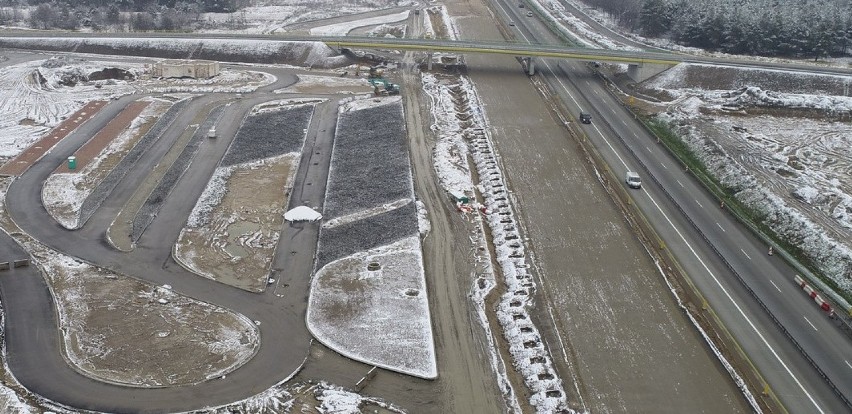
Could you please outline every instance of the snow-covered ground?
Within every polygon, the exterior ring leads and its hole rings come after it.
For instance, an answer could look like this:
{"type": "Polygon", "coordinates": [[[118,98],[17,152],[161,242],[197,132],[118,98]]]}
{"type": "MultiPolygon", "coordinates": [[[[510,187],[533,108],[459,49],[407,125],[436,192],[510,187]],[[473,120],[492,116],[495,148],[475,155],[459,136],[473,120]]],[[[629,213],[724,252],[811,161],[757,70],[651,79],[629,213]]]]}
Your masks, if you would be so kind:
{"type": "Polygon", "coordinates": [[[394,243],[334,261],[317,271],[312,284],[307,316],[308,327],[313,335],[322,343],[353,359],[392,370],[424,378],[436,378],[437,372],[428,301],[419,240],[416,235],[394,243]]]}
{"type": "MultiPolygon", "coordinates": [[[[766,216],[765,222],[775,231],[804,250],[827,276],[832,278],[845,292],[852,292],[852,182],[849,177],[852,160],[852,128],[846,121],[852,114],[852,98],[844,96],[830,96],[767,90],[756,86],[746,86],[733,90],[711,90],[695,87],[687,75],[705,68],[681,65],[644,84],[647,89],[662,90],[674,98],[658,117],[671,123],[721,182],[735,191],[738,199],[766,216]]],[[[779,89],[797,88],[798,84],[844,85],[852,82],[852,77],[787,73],[770,75],[774,77],[783,76],[783,81],[767,85],[767,74],[753,69],[740,72],[736,85],[764,83],[764,87],[775,87],[779,89]]]]}
{"type": "Polygon", "coordinates": [[[344,36],[354,29],[359,27],[380,25],[394,23],[402,21],[408,18],[410,11],[404,11],[398,13],[385,15],[348,22],[344,22],[311,28],[309,32],[311,35],[320,36],[344,36]]]}
{"type": "MultiPolygon", "coordinates": [[[[291,28],[299,23],[310,22],[398,7],[411,7],[419,3],[415,0],[373,0],[365,1],[351,0],[337,1],[328,3],[318,2],[306,2],[302,0],[276,0],[274,5],[257,5],[245,8],[236,13],[204,13],[202,18],[217,27],[203,30],[213,32],[236,32],[249,34],[256,33],[270,34],[275,33],[285,33],[295,29],[291,28]]],[[[342,27],[347,25],[351,28],[365,26],[378,23],[341,23],[342,27]]],[[[370,19],[360,19],[365,21],[370,19]]]]}

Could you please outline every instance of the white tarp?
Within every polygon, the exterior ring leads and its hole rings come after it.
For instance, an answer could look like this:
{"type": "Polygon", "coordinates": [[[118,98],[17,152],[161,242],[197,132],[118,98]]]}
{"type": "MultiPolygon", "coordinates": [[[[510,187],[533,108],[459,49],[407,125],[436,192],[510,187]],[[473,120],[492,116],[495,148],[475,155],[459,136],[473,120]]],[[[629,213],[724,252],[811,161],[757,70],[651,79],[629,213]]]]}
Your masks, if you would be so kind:
{"type": "Polygon", "coordinates": [[[289,211],[284,214],[284,218],[289,222],[298,221],[316,221],[322,218],[321,214],[307,206],[299,206],[289,211]]]}

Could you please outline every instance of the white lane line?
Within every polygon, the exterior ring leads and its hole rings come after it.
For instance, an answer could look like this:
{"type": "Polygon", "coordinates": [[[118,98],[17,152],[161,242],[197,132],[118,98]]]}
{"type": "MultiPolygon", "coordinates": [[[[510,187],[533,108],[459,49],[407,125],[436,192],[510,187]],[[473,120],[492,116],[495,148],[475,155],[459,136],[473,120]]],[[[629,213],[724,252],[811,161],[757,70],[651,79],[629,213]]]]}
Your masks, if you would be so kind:
{"type": "MultiPolygon", "coordinates": [[[[824,411],[780,357],[764,336],[747,316],[739,305],[721,283],[715,275],[704,262],[693,248],[651,195],[647,191],[643,189],[649,199],[682,241],[717,285],[745,321],[777,361],[814,406],[819,413],[826,413],[824,411]]],[[[625,162],[619,155],[610,142],[602,133],[599,129],[596,124],[592,124],[594,128],[625,168],[628,168],[625,162]]],[[[580,108],[579,104],[565,85],[561,78],[557,76],[556,79],[575,104],[580,108]]],[[[546,60],[545,64],[552,73],[555,73],[546,60]]]]}
{"type": "Polygon", "coordinates": [[[621,122],[622,124],[626,126],[627,126],[627,125],[624,119],[622,117],[621,122]]]}
{"type": "Polygon", "coordinates": [[[684,244],[690,251],[713,280],[738,312],[760,339],[761,341],[787,373],[815,407],[817,411],[824,414],[824,411],[805,388],[799,380],[771,346],[763,335],[746,315],[739,305],[721,283],[715,275],[704,262],[678,229],[669,218],[651,195],[646,191],[649,199],[673,229],[684,244]]]}
{"type": "Polygon", "coordinates": [[[724,232],[726,232],[726,231],[718,222],[716,223],[719,228],[724,232]]]}
{"type": "Polygon", "coordinates": [[[634,138],[635,136],[638,140],[639,137],[637,133],[635,132],[633,132],[634,138]]]}
{"type": "Polygon", "coordinates": [[[808,320],[808,318],[803,316],[803,317],[810,326],[816,331],[818,331],[816,327],[811,323],[812,322],[808,320]]]}
{"type": "Polygon", "coordinates": [[[770,280],[770,283],[780,292],[781,292],[780,288],[776,285],[774,281],[770,280]]]}
{"type": "Polygon", "coordinates": [[[646,149],[649,153],[652,152],[650,148],[646,146],[646,149]]]}
{"type": "Polygon", "coordinates": [[[617,115],[617,114],[614,108],[612,107],[610,107],[611,112],[615,115],[617,115]]]}
{"type": "Polygon", "coordinates": [[[684,185],[678,180],[676,180],[679,185],[683,188],[684,188],[684,185]]]}
{"type": "Polygon", "coordinates": [[[666,165],[661,162],[661,166],[665,169],[668,169],[666,165]]]}
{"type": "Polygon", "coordinates": [[[850,364],[848,360],[844,360],[844,361],[848,367],[849,366],[851,368],[852,368],[852,364],[850,364]]]}
{"type": "Polygon", "coordinates": [[[741,251],[749,260],[753,260],[752,259],[742,248],[741,251]]]}
{"type": "Polygon", "coordinates": [[[703,206],[696,198],[695,202],[702,208],[703,208],[703,206]]]}
{"type": "Polygon", "coordinates": [[[593,90],[593,91],[596,95],[600,96],[599,91],[596,89],[593,90]]]}

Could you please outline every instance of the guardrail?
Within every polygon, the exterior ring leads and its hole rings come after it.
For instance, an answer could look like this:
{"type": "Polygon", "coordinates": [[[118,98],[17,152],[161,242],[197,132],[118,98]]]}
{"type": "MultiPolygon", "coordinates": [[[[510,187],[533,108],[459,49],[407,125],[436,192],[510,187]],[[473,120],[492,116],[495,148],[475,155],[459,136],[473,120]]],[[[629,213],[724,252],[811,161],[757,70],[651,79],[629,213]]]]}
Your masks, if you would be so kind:
{"type": "MultiPolygon", "coordinates": [[[[599,172],[598,178],[619,206],[643,243],[651,255],[661,263],[660,267],[664,272],[663,277],[675,285],[676,289],[673,293],[683,304],[683,308],[701,327],[707,335],[706,339],[710,342],[707,346],[718,350],[727,362],[719,361],[724,365],[730,363],[744,383],[735,385],[746,388],[755,399],[753,403],[758,405],[764,412],[777,413],[786,413],[785,409],[756,368],[713,310],[669,250],[665,247],[665,243],[641,211],[635,204],[623,186],[610,184],[622,182],[609,168],[601,155],[581,130],[566,122],[566,127],[573,132],[581,149],[599,172]]],[[[553,105],[564,109],[562,103],[557,101],[553,105]]],[[[563,114],[556,112],[558,116],[566,121],[563,114]]]]}
{"type": "MultiPolygon", "coordinates": [[[[824,380],[838,397],[843,401],[846,406],[852,409],[852,403],[816,363],[792,335],[780,322],[748,284],[742,276],[721,253],[706,235],[685,211],[680,204],[651,172],[647,166],[636,155],[635,151],[619,134],[615,134],[624,147],[640,165],[644,171],[658,186],[666,197],[678,210],[694,229],[721,260],[723,264],[727,267],[755,301],[764,311],[787,338],[824,380]]],[[[638,119],[637,115],[628,107],[622,103],[625,109],[638,119]]],[[[603,121],[613,130],[612,126],[605,118],[603,121]]],[[[664,145],[668,152],[677,158],[669,148],[664,145]]],[[[604,82],[611,83],[608,79],[604,78],[604,82]]],[[[702,186],[705,191],[709,191],[706,187],[702,186]]],[[[765,237],[761,232],[757,234],[765,237]]],[[[573,83],[573,78],[568,80],[573,83]]],[[[739,220],[740,216],[734,215],[739,220]]],[[[657,134],[649,130],[653,135],[657,134]]]]}

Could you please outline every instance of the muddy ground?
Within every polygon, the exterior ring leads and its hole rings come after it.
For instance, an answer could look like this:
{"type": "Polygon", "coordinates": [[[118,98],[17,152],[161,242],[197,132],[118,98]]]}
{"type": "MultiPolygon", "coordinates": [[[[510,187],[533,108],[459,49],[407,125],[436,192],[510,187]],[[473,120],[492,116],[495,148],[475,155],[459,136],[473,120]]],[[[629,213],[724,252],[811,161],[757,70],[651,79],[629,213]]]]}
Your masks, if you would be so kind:
{"type": "Polygon", "coordinates": [[[209,221],[201,227],[185,227],[175,247],[175,256],[192,270],[219,282],[247,290],[259,292],[265,288],[270,272],[270,263],[274,253],[283,219],[284,208],[289,200],[285,192],[298,160],[298,155],[287,155],[263,161],[260,165],[239,165],[232,167],[231,175],[226,181],[225,194],[220,203],[213,207],[208,214],[209,221]]]}

